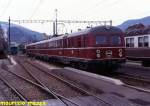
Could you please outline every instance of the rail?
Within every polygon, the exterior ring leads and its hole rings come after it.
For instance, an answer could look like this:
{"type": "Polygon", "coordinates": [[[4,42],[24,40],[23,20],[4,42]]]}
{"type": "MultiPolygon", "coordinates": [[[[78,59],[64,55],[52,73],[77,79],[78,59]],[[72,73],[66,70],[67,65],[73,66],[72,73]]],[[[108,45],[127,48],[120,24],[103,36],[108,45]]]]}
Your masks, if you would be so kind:
{"type": "Polygon", "coordinates": [[[27,67],[26,68],[24,64],[22,64],[22,62],[18,61],[18,62],[22,67],[32,78],[34,78],[40,85],[43,86],[43,88],[45,88],[47,90],[48,93],[52,94],[56,99],[58,99],[59,101],[65,105],[68,106],[68,104],[67,103],[66,104],[64,100],[65,100],[77,106],[81,106],[70,99],[69,99],[49,89],[47,86],[39,80],[39,79],[28,70],[27,67]],[[65,99],[63,100],[63,99],[65,99]]]}
{"type": "Polygon", "coordinates": [[[26,61],[34,67],[43,72],[44,72],[49,75],[67,84],[70,86],[71,86],[77,89],[78,90],[79,90],[84,93],[95,98],[101,102],[102,102],[110,106],[111,106],[113,105],[103,100],[99,97],[85,90],[80,87],[69,82],[53,74],[48,72],[40,67],[39,67],[28,61],[26,61]]]}

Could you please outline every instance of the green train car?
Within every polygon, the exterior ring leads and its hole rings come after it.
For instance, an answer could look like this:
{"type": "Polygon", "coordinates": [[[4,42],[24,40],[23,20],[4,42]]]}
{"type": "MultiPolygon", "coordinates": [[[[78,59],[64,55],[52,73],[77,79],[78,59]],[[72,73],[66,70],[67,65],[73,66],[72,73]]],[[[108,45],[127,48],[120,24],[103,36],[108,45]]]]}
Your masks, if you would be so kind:
{"type": "Polygon", "coordinates": [[[14,55],[18,54],[18,49],[19,51],[18,46],[18,44],[14,42],[11,42],[10,49],[10,54],[12,55],[14,55]]]}

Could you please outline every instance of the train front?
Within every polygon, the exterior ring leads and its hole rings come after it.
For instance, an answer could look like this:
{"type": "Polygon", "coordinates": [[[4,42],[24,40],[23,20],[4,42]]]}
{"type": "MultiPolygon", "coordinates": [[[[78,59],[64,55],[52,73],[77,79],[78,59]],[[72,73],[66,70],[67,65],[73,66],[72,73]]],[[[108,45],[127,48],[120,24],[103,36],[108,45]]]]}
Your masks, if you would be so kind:
{"type": "MultiPolygon", "coordinates": [[[[92,29],[91,34],[92,38],[91,39],[93,42],[93,50],[91,50],[92,54],[91,54],[94,58],[92,63],[96,64],[96,65],[100,66],[101,70],[103,68],[109,68],[113,70],[115,70],[120,64],[125,62],[125,53],[124,36],[122,30],[116,27],[110,26],[101,26],[103,27],[99,27],[92,29]]],[[[95,68],[95,65],[94,66],[95,68]]]]}

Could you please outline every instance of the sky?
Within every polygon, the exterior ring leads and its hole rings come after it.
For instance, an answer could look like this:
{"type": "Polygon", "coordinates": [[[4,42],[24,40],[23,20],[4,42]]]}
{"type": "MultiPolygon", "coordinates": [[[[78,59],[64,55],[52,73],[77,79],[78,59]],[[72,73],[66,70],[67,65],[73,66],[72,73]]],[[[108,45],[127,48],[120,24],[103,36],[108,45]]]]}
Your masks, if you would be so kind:
{"type": "MultiPolygon", "coordinates": [[[[54,20],[55,18],[55,9],[57,9],[58,10],[57,15],[58,19],[65,20],[93,20],[97,21],[112,20],[113,24],[114,25],[118,25],[129,19],[136,19],[148,16],[150,16],[150,0],[0,0],[0,21],[8,21],[8,17],[10,16],[10,18],[16,20],[16,19],[21,20],[23,19],[28,20],[35,20],[42,19],[46,20],[47,19],[54,20]]],[[[20,23],[15,23],[26,27],[43,33],[52,34],[52,23],[46,23],[40,24],[30,23],[26,24],[20,23]]],[[[85,24],[61,24],[57,26],[60,33],[69,32],[71,29],[76,30],[78,26],[78,28],[82,28],[86,26],[85,24]]]]}

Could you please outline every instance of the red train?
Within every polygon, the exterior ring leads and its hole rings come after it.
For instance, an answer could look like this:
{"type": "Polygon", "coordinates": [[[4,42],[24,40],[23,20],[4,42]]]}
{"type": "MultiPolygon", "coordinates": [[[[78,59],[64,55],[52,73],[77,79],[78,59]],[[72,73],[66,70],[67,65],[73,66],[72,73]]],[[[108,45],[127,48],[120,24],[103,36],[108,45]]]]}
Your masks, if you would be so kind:
{"type": "Polygon", "coordinates": [[[26,45],[26,50],[28,55],[33,56],[40,58],[47,59],[45,60],[56,62],[61,62],[65,64],[71,64],[71,66],[75,66],[80,68],[81,69],[87,69],[101,68],[99,69],[107,68],[111,68],[115,66],[118,66],[118,62],[120,65],[120,63],[125,62],[125,52],[124,37],[123,33],[119,28],[112,26],[96,26],[98,27],[88,28],[79,32],[69,34],[61,35],[63,36],[54,37],[50,39],[26,45]]]}

